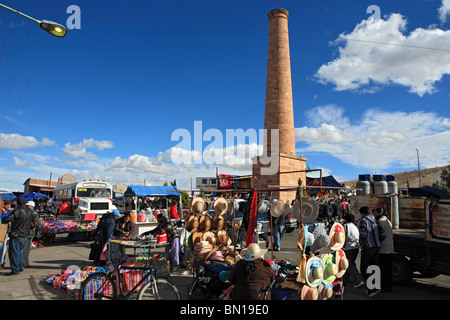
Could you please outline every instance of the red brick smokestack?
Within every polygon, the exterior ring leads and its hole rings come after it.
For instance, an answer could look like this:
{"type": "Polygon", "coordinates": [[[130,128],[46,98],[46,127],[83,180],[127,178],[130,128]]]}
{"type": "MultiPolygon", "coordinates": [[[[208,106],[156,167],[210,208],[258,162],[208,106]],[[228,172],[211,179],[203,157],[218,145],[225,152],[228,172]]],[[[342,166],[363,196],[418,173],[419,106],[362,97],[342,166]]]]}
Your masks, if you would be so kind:
{"type": "Polygon", "coordinates": [[[272,151],[276,152],[276,148],[272,149],[270,129],[279,129],[279,153],[285,153],[291,156],[295,156],[295,141],[294,128],[293,103],[289,43],[288,22],[289,11],[282,9],[274,9],[268,13],[269,23],[269,31],[268,54],[266,86],[265,109],[265,119],[264,126],[267,131],[267,155],[270,156],[272,151]]]}

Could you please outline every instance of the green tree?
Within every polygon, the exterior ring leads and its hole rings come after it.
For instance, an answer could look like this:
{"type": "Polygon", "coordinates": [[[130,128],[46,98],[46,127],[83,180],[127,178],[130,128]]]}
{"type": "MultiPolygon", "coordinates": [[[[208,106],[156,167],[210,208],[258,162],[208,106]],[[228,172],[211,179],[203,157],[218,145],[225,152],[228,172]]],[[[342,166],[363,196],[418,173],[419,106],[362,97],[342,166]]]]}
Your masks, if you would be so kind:
{"type": "Polygon", "coordinates": [[[432,186],[435,188],[442,189],[446,189],[449,193],[450,191],[450,166],[447,166],[441,173],[441,181],[435,181],[432,186]]]}
{"type": "Polygon", "coordinates": [[[181,194],[181,199],[183,208],[187,208],[189,205],[189,203],[190,201],[188,192],[184,191],[182,191],[181,194]]]}

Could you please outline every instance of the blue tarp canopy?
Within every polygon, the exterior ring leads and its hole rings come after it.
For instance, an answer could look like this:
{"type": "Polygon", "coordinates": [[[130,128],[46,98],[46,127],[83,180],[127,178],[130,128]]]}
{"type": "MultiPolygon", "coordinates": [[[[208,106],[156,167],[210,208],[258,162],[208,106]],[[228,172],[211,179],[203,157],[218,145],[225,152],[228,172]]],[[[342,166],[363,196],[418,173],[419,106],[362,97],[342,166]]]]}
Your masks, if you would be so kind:
{"type": "Polygon", "coordinates": [[[4,193],[0,193],[0,195],[2,198],[2,200],[9,199],[9,200],[13,200],[16,196],[14,194],[10,193],[6,193],[8,192],[4,193]]]}
{"type": "Polygon", "coordinates": [[[175,186],[128,186],[127,190],[125,191],[124,196],[178,196],[181,194],[175,186]]]}
{"type": "MultiPolygon", "coordinates": [[[[332,175],[328,176],[323,176],[322,179],[322,186],[331,187],[344,188],[344,186],[342,185],[337,181],[335,179],[332,175]]],[[[319,186],[320,184],[320,178],[313,178],[307,177],[307,186],[319,186]]]]}
{"type": "MultiPolygon", "coordinates": [[[[53,200],[48,196],[44,194],[40,193],[36,193],[32,192],[34,193],[25,193],[19,196],[20,197],[24,197],[27,202],[30,201],[34,201],[34,199],[39,197],[44,198],[50,199],[52,202],[53,204],[53,200]]],[[[18,197],[16,197],[12,200],[17,200],[18,197]]]]}

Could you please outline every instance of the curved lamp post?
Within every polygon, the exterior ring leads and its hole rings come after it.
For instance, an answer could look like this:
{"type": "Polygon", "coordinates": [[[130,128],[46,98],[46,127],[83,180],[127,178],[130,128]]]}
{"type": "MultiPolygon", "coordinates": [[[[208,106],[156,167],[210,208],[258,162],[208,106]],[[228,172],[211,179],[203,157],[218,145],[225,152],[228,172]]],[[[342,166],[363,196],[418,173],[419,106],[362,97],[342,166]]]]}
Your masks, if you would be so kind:
{"type": "Polygon", "coordinates": [[[61,38],[65,36],[67,32],[67,29],[63,26],[62,25],[52,21],[44,20],[41,21],[27,15],[21,12],[11,8],[5,5],[0,3],[0,7],[2,7],[29,19],[39,24],[40,28],[57,37],[61,38]]]}

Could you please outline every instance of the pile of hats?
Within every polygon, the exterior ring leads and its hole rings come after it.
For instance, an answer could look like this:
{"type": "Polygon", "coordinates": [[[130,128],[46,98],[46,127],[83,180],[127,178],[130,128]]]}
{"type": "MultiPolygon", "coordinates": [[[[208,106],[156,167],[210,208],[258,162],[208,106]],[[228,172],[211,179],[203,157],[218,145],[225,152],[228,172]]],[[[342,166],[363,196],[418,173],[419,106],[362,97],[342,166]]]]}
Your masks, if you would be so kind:
{"type": "Polygon", "coordinates": [[[342,248],[345,242],[345,231],[343,226],[336,221],[332,226],[328,235],[327,235],[323,224],[315,224],[314,232],[308,232],[308,225],[304,226],[300,229],[299,235],[297,243],[301,251],[298,263],[298,274],[294,277],[289,277],[285,279],[282,285],[283,288],[299,290],[301,293],[301,300],[323,300],[331,298],[334,291],[333,287],[338,284],[348,268],[348,261],[342,248]],[[305,251],[308,246],[313,254],[306,256],[305,251]],[[324,249],[325,247],[328,251],[321,255],[314,254],[324,249]]]}
{"type": "Polygon", "coordinates": [[[202,198],[198,197],[192,199],[190,206],[191,215],[188,220],[186,229],[191,233],[188,240],[189,247],[195,260],[200,261],[209,260],[229,265],[234,263],[235,259],[234,247],[230,246],[231,240],[226,229],[226,214],[228,207],[226,199],[220,197],[214,201],[213,206],[215,213],[213,218],[207,213],[205,201],[202,198]]]}

